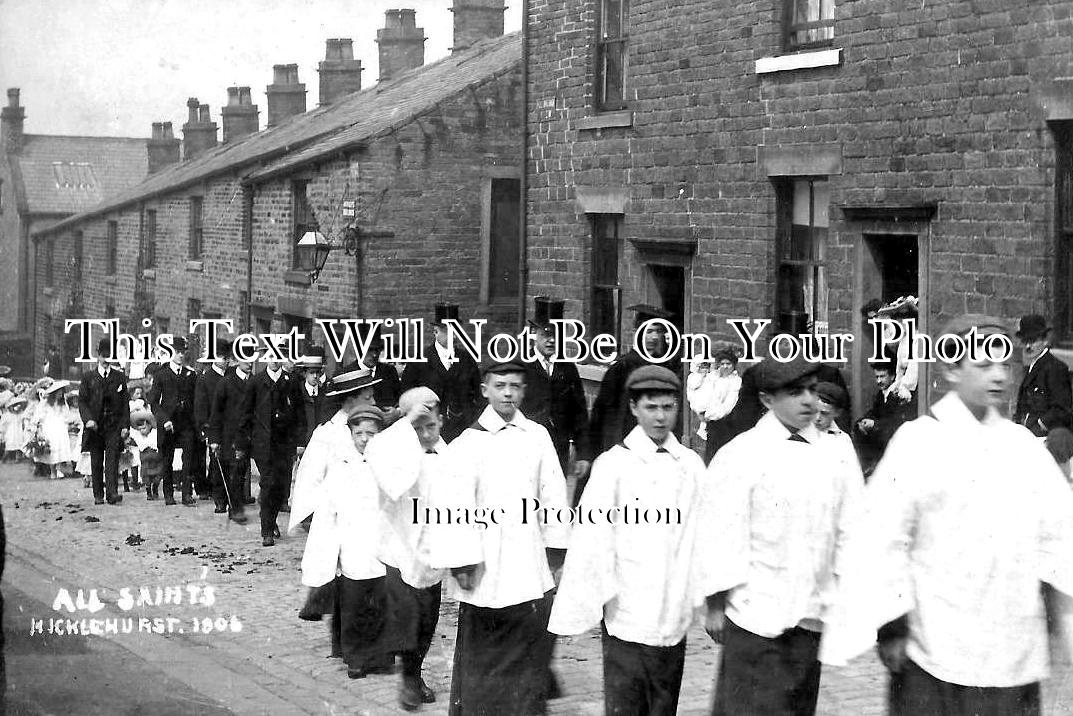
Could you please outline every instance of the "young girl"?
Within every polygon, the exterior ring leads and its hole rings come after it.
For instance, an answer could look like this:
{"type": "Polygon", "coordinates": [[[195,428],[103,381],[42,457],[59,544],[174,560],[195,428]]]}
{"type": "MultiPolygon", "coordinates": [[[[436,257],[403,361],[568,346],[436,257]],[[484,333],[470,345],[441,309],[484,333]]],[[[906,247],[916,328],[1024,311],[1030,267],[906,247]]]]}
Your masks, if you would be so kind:
{"type": "Polygon", "coordinates": [[[64,398],[64,389],[70,384],[67,380],[53,382],[44,392],[44,399],[39,405],[34,418],[36,435],[47,444],[47,452],[38,451],[34,459],[48,466],[50,479],[61,479],[63,466],[74,459],[71,454],[67,407],[64,398]]]}
{"type": "Polygon", "coordinates": [[[67,408],[66,413],[70,452],[72,462],[70,476],[75,478],[78,474],[77,465],[80,461],[83,425],[78,407],[79,392],[77,388],[67,391],[65,398],[67,408]]]}
{"type": "Polygon", "coordinates": [[[3,439],[5,450],[3,458],[3,462],[18,462],[22,454],[22,449],[26,441],[23,426],[25,412],[28,402],[24,395],[17,395],[8,402],[0,422],[0,428],[3,432],[3,439]]]}
{"type": "Polygon", "coordinates": [[[691,409],[701,417],[702,421],[697,434],[707,441],[711,431],[719,432],[725,430],[725,424],[720,422],[727,416],[737,403],[742,380],[736,371],[738,356],[730,346],[723,346],[714,353],[714,368],[701,373],[690,374],[687,384],[687,395],[691,409]],[[696,379],[697,374],[703,376],[701,380],[696,379]]]}
{"type": "Polygon", "coordinates": [[[137,465],[135,477],[135,482],[141,481],[145,487],[148,501],[159,499],[159,489],[162,473],[161,459],[157,447],[157,435],[154,416],[147,410],[132,412],[130,418],[132,428],[129,439],[133,447],[132,452],[136,455],[137,465]]]}

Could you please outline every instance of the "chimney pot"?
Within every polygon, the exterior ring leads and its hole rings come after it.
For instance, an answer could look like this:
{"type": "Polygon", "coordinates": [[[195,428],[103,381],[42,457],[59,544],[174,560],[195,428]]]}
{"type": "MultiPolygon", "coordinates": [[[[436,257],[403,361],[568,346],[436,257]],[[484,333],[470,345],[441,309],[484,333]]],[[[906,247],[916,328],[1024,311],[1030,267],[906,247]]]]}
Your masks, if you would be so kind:
{"type": "Polygon", "coordinates": [[[361,61],[353,58],[353,41],[349,38],[327,39],[325,60],[318,64],[319,80],[319,102],[321,106],[332,104],[344,95],[359,91],[361,87],[361,61]]]}
{"type": "Polygon", "coordinates": [[[150,174],[155,173],[167,166],[178,162],[180,157],[180,143],[173,135],[171,122],[153,122],[152,127],[152,136],[148,143],[148,168],[150,174]]]}
{"type": "Polygon", "coordinates": [[[7,91],[8,105],[0,111],[0,148],[7,153],[17,154],[21,151],[23,144],[25,109],[19,104],[20,88],[9,88],[7,91]]]}
{"type": "Polygon", "coordinates": [[[239,104],[243,106],[253,106],[252,103],[251,88],[248,86],[238,87],[239,91],[239,104]]]}
{"type": "Polygon", "coordinates": [[[306,111],[305,85],[299,82],[297,64],[281,64],[273,66],[273,83],[269,85],[266,90],[268,102],[268,117],[267,126],[271,128],[290,117],[306,111]]]}
{"type": "Polygon", "coordinates": [[[465,50],[474,44],[486,39],[502,36],[504,31],[504,17],[505,7],[504,0],[453,0],[454,27],[452,55],[465,50]]]}
{"type": "Polygon", "coordinates": [[[257,107],[252,104],[250,86],[228,87],[228,103],[220,110],[223,133],[223,140],[225,144],[241,137],[257,132],[259,128],[259,112],[257,107]]]}
{"type": "Polygon", "coordinates": [[[385,11],[385,26],[377,31],[377,42],[379,46],[379,82],[385,82],[424,64],[424,44],[425,40],[423,28],[416,27],[416,12],[412,9],[394,9],[385,11]]]}
{"type": "Polygon", "coordinates": [[[217,124],[211,121],[208,104],[199,104],[198,98],[190,97],[187,102],[189,110],[189,120],[183,127],[183,159],[190,160],[217,145],[217,124]]]}
{"type": "Polygon", "coordinates": [[[235,106],[240,104],[239,93],[239,88],[236,86],[232,87],[227,87],[227,93],[228,97],[227,106],[235,106]]]}
{"type": "Polygon", "coordinates": [[[199,107],[199,122],[204,123],[212,122],[211,121],[209,106],[206,104],[201,104],[199,107]]]}

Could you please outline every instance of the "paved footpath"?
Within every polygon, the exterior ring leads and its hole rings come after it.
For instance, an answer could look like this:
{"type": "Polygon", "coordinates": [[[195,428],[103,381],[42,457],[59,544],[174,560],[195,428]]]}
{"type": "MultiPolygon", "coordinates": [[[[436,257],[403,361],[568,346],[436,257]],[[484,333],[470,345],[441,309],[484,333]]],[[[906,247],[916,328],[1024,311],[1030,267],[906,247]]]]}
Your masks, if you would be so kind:
{"type": "MultiPolygon", "coordinates": [[[[211,501],[192,508],[145,501],[144,494],[128,493],[120,506],[95,506],[80,480],[51,481],[32,477],[26,465],[0,465],[0,497],[7,529],[8,559],[3,582],[16,586],[32,606],[14,619],[29,634],[35,618],[46,633],[29,636],[45,641],[51,620],[97,619],[119,631],[90,638],[105,639],[168,676],[166,689],[189,688],[189,702],[202,704],[205,714],[222,707],[236,714],[401,714],[396,704],[397,674],[348,680],[342,662],[325,658],[329,650],[327,623],[302,622],[295,616],[304,596],[298,569],[304,537],[286,537],[273,548],[261,548],[256,520],[242,527],[213,514],[211,501]],[[50,609],[62,588],[91,602],[89,589],[97,589],[98,611],[79,610],[74,614],[50,609]],[[129,605],[124,590],[148,603],[129,605]]],[[[566,696],[548,704],[551,714],[602,714],[600,638],[592,633],[559,640],[554,665],[566,696]]],[[[879,663],[869,654],[844,669],[826,669],[822,681],[819,713],[825,716],[865,716],[883,713],[884,677],[879,663]]],[[[700,714],[708,712],[719,651],[698,627],[690,634],[679,714],[700,714]]],[[[445,714],[457,612],[456,605],[445,599],[437,634],[426,662],[425,679],[440,695],[423,713],[445,714]]],[[[1047,687],[1048,714],[1073,713],[1073,670],[1065,666],[1047,687]]],[[[34,654],[32,642],[8,656],[13,671],[34,654]]]]}

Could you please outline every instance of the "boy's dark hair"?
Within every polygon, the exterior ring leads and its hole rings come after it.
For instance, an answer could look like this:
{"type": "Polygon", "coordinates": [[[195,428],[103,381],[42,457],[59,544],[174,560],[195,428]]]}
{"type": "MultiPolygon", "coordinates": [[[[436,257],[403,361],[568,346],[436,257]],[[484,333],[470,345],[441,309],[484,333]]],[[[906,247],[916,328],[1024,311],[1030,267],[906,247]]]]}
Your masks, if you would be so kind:
{"type": "Polygon", "coordinates": [[[892,361],[883,361],[877,362],[871,364],[873,371],[878,372],[883,371],[892,374],[896,373],[896,364],[892,361]]]}

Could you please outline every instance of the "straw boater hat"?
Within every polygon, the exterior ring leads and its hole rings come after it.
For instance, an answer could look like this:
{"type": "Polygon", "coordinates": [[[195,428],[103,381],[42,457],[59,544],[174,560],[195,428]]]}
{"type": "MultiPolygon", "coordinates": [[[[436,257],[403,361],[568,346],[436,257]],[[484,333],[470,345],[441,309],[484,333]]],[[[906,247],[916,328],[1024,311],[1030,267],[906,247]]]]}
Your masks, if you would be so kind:
{"type": "Polygon", "coordinates": [[[19,407],[24,407],[28,404],[27,398],[23,395],[18,395],[13,398],[8,403],[6,407],[9,411],[19,407]]]}
{"type": "Polygon", "coordinates": [[[373,377],[372,372],[367,369],[344,372],[334,376],[328,384],[324,393],[325,397],[342,396],[375,385],[381,382],[380,378],[373,377]]]}
{"type": "Polygon", "coordinates": [[[312,345],[306,348],[302,357],[299,362],[299,366],[302,370],[319,368],[324,369],[326,352],[323,346],[312,345]]]}
{"type": "Polygon", "coordinates": [[[70,381],[64,380],[59,380],[52,383],[46,388],[44,390],[44,395],[50,395],[65,388],[71,384],[70,381]]]}
{"type": "Polygon", "coordinates": [[[4,376],[10,374],[12,371],[11,367],[6,365],[0,365],[0,376],[4,376]]]}

